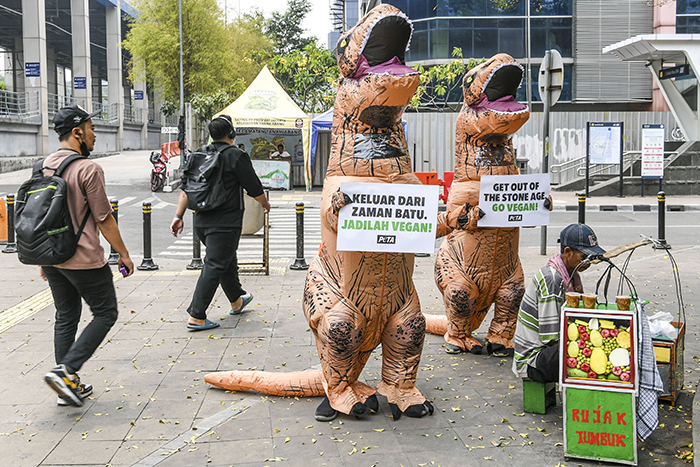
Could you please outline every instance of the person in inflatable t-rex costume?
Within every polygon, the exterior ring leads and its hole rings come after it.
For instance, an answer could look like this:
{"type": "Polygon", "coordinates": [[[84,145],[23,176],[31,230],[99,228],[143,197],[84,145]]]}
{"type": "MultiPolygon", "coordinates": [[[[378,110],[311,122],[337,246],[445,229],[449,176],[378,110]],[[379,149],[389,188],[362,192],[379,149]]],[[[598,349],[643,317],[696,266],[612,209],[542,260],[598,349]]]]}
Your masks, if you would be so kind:
{"type": "Polygon", "coordinates": [[[382,380],[376,389],[388,398],[395,420],[402,415],[420,417],[433,412],[433,405],[414,387],[425,335],[425,320],[412,279],[414,254],[336,251],[338,211],[351,201],[349,197],[339,191],[342,182],[421,184],[412,171],[401,120],[401,116],[419,84],[419,72],[405,65],[404,57],[412,31],[411,23],[403,13],[391,5],[382,4],[369,12],[355,27],[340,38],[336,50],[341,76],[334,112],[331,153],[325,180],[321,208],[322,242],[318,257],[311,263],[306,280],[303,302],[304,313],[315,336],[322,370],[281,374],[258,372],[232,372],[207,375],[204,381],[232,390],[255,389],[272,395],[327,395],[314,414],[317,420],[332,420],[338,412],[358,416],[379,410],[375,389],[360,381],[361,373],[372,351],[381,343],[383,353],[382,380]]]}
{"type": "Polygon", "coordinates": [[[524,277],[518,254],[519,244],[519,228],[477,228],[477,222],[484,214],[478,207],[481,175],[512,175],[519,174],[510,137],[529,119],[529,109],[515,100],[515,95],[523,75],[523,68],[508,54],[497,54],[466,74],[463,80],[464,103],[457,120],[456,137],[455,173],[445,212],[439,215],[437,237],[448,235],[438,250],[435,267],[435,281],[443,295],[447,317],[426,316],[428,332],[445,336],[447,353],[481,352],[482,344],[471,335],[480,326],[490,306],[495,303],[494,317],[486,337],[488,354],[503,355],[513,348],[512,338],[514,334],[519,305],[524,292],[524,277]]]}

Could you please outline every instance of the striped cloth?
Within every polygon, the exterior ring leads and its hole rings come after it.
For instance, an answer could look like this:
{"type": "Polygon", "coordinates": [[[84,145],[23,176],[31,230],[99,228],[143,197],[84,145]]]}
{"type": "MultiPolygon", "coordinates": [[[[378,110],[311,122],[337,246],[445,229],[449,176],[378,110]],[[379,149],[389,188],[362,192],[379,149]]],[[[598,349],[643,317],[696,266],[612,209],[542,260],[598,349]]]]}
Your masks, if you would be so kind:
{"type": "Polygon", "coordinates": [[[642,305],[637,301],[638,324],[640,324],[639,345],[639,396],[637,402],[637,433],[640,440],[645,441],[657,427],[659,422],[658,405],[658,397],[664,390],[662,381],[658,370],[647,316],[642,305]]]}
{"type": "Polygon", "coordinates": [[[520,306],[515,334],[513,339],[515,351],[512,370],[515,374],[523,378],[527,378],[527,369],[528,365],[534,368],[536,359],[540,351],[550,343],[558,341],[561,311],[564,300],[564,282],[561,276],[554,267],[547,265],[539,270],[528,285],[520,306]]]}

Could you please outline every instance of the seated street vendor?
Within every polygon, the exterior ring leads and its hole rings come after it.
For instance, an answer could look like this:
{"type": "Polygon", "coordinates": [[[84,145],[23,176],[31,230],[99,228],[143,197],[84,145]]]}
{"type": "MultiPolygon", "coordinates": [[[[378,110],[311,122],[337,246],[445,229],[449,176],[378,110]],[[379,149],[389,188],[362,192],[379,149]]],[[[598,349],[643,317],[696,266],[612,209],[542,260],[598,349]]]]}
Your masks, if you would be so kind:
{"type": "Polygon", "coordinates": [[[582,293],[583,287],[579,273],[590,267],[590,260],[606,252],[598,244],[594,231],[587,224],[571,224],[562,230],[560,234],[561,253],[550,258],[545,266],[538,271],[528,285],[520,306],[515,334],[513,339],[515,350],[513,365],[513,372],[518,376],[542,383],[559,381],[559,334],[561,313],[567,291],[582,293]]]}

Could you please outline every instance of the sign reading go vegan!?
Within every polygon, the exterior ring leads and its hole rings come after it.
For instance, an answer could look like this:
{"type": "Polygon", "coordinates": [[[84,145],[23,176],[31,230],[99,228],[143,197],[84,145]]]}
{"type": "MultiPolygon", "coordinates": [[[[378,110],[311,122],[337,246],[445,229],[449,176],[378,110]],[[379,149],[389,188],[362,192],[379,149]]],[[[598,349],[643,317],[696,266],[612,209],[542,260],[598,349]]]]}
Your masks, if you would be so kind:
{"type": "Polygon", "coordinates": [[[532,174],[523,175],[482,176],[480,185],[479,206],[486,213],[478,222],[478,227],[512,227],[549,225],[549,210],[544,207],[544,202],[550,194],[550,174],[532,174]]]}
{"type": "Polygon", "coordinates": [[[342,251],[393,252],[398,253],[434,253],[437,216],[438,186],[376,183],[342,183],[340,190],[351,198],[352,202],[341,209],[339,213],[337,250],[342,251]]]}

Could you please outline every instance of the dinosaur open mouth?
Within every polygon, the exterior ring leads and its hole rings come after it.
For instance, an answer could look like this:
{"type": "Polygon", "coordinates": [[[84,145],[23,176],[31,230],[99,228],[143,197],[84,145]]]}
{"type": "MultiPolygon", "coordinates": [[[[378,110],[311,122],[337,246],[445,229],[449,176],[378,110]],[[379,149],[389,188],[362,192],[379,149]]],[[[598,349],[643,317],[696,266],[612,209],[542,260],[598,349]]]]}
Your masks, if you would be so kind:
{"type": "Polygon", "coordinates": [[[517,63],[506,63],[497,68],[492,72],[484,86],[483,91],[480,97],[477,101],[469,106],[478,113],[489,110],[501,113],[519,113],[527,111],[527,106],[516,101],[515,96],[523,76],[523,69],[521,65],[517,63]]]}

